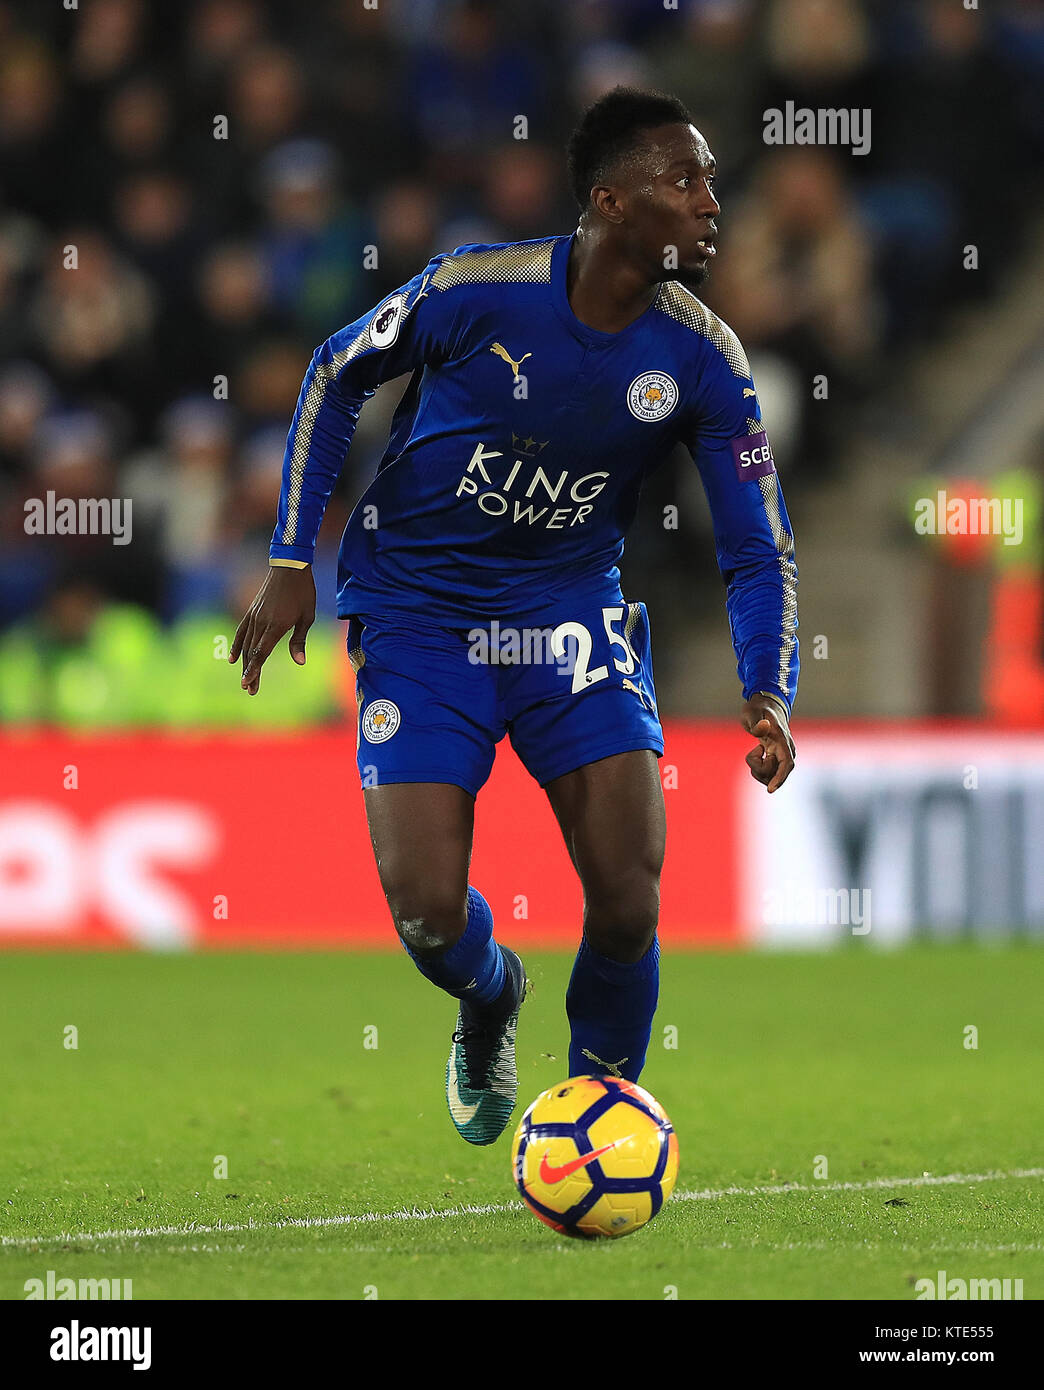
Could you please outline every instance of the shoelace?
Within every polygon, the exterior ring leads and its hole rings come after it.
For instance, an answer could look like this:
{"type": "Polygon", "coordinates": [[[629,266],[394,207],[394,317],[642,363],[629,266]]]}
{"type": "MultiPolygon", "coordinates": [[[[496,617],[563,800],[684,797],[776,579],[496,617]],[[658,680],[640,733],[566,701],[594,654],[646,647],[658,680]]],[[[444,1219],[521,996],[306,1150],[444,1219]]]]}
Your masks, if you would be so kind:
{"type": "MultiPolygon", "coordinates": [[[[481,1060],[480,1065],[486,1074],[486,1084],[496,1090],[496,1083],[507,1085],[514,1083],[514,1075],[509,1058],[505,1056],[503,1047],[499,1047],[481,1060]]],[[[452,1040],[455,1044],[465,1044],[472,1039],[486,1039],[492,1044],[495,1039],[495,1032],[473,1025],[469,1025],[453,1033],[452,1040]]],[[[471,1079],[466,1054],[464,1060],[466,1080],[469,1085],[476,1085],[476,1080],[471,1079]]]]}

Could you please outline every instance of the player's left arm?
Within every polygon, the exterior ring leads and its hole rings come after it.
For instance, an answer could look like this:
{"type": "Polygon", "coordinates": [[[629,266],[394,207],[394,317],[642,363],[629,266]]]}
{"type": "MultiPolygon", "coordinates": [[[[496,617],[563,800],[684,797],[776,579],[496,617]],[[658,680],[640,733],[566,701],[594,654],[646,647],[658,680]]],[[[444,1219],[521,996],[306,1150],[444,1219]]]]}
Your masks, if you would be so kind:
{"type": "MultiPolygon", "coordinates": [[[[741,375],[720,352],[710,348],[700,376],[688,445],[700,473],[712,514],[718,565],[726,586],[726,604],[744,702],[740,722],[759,742],[745,757],[753,776],[774,793],[794,768],[795,750],[789,724],[799,673],[797,626],[797,572],[792,531],[752,379],[741,375]]],[[[746,366],[741,350],[732,355],[741,366],[746,366]]]]}
{"type": "Polygon", "coordinates": [[[745,760],[754,778],[766,786],[770,793],[776,791],[788,777],[795,764],[796,751],[789,727],[789,717],[785,708],[777,698],[759,691],[744,703],[741,719],[742,726],[759,740],[758,745],[747,753],[745,760]]]}

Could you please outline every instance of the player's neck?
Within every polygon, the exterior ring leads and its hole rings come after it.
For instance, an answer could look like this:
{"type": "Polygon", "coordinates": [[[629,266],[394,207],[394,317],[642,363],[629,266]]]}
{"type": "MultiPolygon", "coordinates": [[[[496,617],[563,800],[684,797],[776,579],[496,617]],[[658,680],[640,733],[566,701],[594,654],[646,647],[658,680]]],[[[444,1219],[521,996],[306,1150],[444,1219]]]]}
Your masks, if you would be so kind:
{"type": "Polygon", "coordinates": [[[600,236],[582,222],[572,246],[566,273],[567,296],[573,313],[580,322],[597,331],[609,333],[620,333],[645,312],[656,296],[659,286],[651,282],[631,263],[623,259],[605,237],[600,236]]]}

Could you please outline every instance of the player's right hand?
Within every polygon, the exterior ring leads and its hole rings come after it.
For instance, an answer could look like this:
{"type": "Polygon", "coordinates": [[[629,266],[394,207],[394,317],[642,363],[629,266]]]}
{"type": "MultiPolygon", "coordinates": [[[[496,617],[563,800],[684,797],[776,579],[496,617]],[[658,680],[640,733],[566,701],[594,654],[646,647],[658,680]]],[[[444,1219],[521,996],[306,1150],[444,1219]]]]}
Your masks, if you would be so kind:
{"type": "Polygon", "coordinates": [[[315,618],[316,594],[311,565],[303,569],[276,567],[270,568],[265,580],[237,629],[228,658],[233,665],[242,654],[243,665],[241,687],[253,696],[258,692],[262,666],[284,634],[292,629],[289,648],[292,659],[298,664],[305,664],[305,637],[315,618]]]}

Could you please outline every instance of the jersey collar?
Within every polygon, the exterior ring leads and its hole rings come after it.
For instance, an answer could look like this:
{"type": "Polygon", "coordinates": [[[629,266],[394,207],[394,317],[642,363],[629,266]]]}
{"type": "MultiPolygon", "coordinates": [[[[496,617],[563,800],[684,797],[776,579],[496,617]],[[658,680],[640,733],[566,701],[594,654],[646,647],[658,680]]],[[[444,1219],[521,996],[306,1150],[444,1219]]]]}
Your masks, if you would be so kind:
{"type": "Polygon", "coordinates": [[[576,236],[575,232],[558,237],[552,249],[551,264],[551,279],[552,301],[556,313],[572,336],[587,344],[606,345],[624,341],[640,327],[656,310],[662,291],[662,285],[648,308],[620,332],[610,333],[597,330],[585,324],[576,317],[569,303],[567,289],[567,270],[569,259],[576,236]]]}

